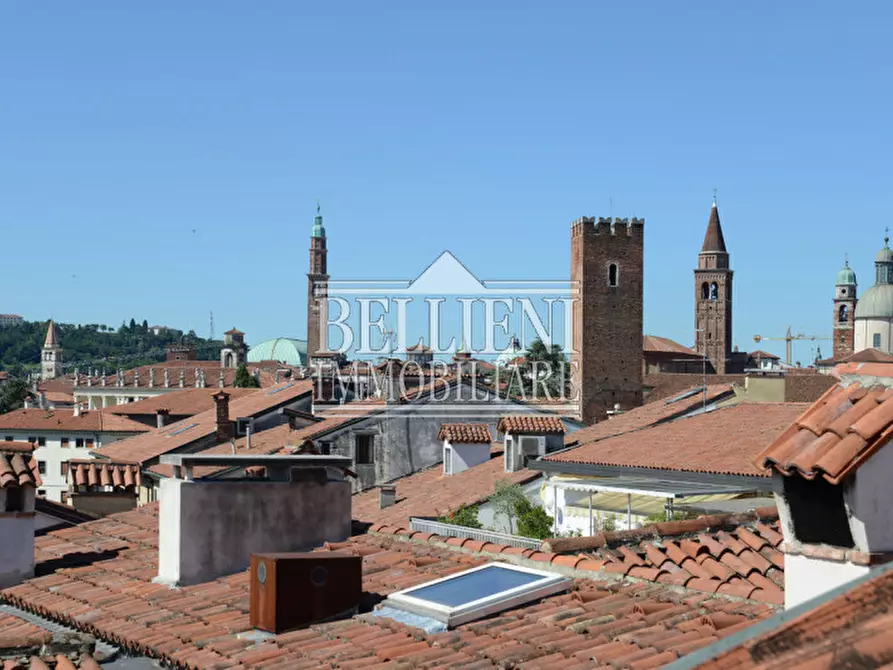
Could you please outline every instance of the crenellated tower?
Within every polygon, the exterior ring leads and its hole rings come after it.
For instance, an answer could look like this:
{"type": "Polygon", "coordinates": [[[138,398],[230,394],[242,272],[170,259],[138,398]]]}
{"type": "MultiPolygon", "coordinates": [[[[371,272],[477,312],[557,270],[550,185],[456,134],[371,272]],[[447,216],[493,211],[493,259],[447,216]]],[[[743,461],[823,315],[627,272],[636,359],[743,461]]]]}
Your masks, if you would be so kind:
{"type": "Polygon", "coordinates": [[[698,257],[698,267],[694,270],[695,310],[695,349],[708,358],[717,374],[725,374],[731,371],[732,337],[732,288],[733,272],[730,268],[729,255],[726,248],[715,196],[713,203],[701,252],[698,257]]]}
{"type": "Polygon", "coordinates": [[[327,261],[326,234],[319,204],[311,234],[310,259],[308,277],[307,349],[308,363],[321,353],[327,351],[327,345],[325,333],[321,331],[327,322],[327,284],[329,277],[327,273],[327,261]]]}
{"type": "Polygon", "coordinates": [[[584,422],[593,423],[606,417],[607,411],[619,404],[622,410],[637,407],[642,401],[643,274],[644,260],[644,219],[584,218],[574,221],[571,227],[571,278],[575,293],[573,307],[573,349],[571,355],[573,387],[580,393],[581,417],[584,422]]]}

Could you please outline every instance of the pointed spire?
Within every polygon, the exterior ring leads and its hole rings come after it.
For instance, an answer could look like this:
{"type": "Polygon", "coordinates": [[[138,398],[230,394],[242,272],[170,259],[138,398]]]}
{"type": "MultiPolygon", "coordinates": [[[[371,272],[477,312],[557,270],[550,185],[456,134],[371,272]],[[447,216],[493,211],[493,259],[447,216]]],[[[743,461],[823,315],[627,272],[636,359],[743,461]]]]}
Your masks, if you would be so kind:
{"type": "Polygon", "coordinates": [[[701,253],[707,253],[714,252],[727,253],[719,217],[715,191],[714,192],[714,199],[703,244],[701,253]]]}
{"type": "Polygon", "coordinates": [[[58,338],[56,332],[54,321],[50,319],[44,345],[44,348],[50,348],[59,346],[58,338]]]}

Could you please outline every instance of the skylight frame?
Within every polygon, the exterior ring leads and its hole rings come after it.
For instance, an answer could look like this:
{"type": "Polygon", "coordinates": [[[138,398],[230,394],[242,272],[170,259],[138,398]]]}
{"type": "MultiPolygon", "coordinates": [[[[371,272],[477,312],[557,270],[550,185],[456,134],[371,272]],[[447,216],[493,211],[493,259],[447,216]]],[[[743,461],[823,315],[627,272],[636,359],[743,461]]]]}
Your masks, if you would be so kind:
{"type": "Polygon", "coordinates": [[[428,617],[445,624],[451,628],[495,614],[534,601],[572,589],[572,580],[560,574],[499,561],[494,561],[483,565],[459,572],[396,592],[388,596],[383,605],[428,617]],[[433,586],[471,574],[493,568],[506,569],[540,577],[540,579],[530,584],[525,584],[455,606],[449,606],[413,596],[408,594],[414,591],[433,586]]]}

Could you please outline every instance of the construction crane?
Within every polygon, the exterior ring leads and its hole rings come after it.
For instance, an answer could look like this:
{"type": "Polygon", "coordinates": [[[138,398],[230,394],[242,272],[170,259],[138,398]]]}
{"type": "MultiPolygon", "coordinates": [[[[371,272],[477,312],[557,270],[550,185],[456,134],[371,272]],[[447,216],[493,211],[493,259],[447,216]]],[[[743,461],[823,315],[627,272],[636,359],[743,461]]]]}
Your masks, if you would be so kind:
{"type": "Polygon", "coordinates": [[[787,332],[785,337],[765,337],[760,335],[756,335],[752,338],[756,344],[762,341],[785,341],[786,345],[786,353],[785,362],[789,367],[792,363],[792,342],[795,340],[804,340],[815,341],[832,340],[828,337],[824,337],[807,335],[800,333],[796,334],[792,334],[791,327],[788,327],[787,332]]]}

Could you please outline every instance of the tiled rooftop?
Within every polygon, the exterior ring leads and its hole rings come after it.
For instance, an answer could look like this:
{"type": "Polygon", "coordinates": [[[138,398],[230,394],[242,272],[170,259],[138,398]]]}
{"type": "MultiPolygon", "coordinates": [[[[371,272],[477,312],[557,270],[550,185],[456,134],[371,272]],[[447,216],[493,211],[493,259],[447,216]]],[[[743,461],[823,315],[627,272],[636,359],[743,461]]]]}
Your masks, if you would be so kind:
{"type": "Polygon", "coordinates": [[[116,490],[123,490],[141,486],[141,479],[140,468],[138,464],[117,463],[107,462],[100,460],[71,460],[69,464],[69,472],[68,477],[69,483],[76,486],[101,487],[112,487],[116,490]]]}
{"type": "Polygon", "coordinates": [[[807,479],[823,476],[829,482],[836,484],[853,472],[889,441],[893,433],[893,388],[882,385],[865,386],[857,382],[846,387],[839,385],[834,387],[808,409],[782,434],[754,459],[759,467],[774,468],[785,475],[797,474],[807,479]]]}
{"type": "Polygon", "coordinates": [[[566,432],[564,424],[560,417],[552,415],[530,415],[510,414],[500,418],[496,429],[501,433],[524,434],[562,434],[566,432]]]}
{"type": "Polygon", "coordinates": [[[890,668],[893,656],[893,572],[886,570],[846,591],[843,595],[829,598],[800,615],[749,639],[743,643],[693,667],[722,670],[761,668],[809,669],[814,670],[890,668]]]}
{"type": "Polygon", "coordinates": [[[701,358],[701,354],[694,350],[670,339],[651,335],[643,335],[643,351],[646,353],[663,353],[687,356],[695,358],[701,358]]]}
{"type": "Polygon", "coordinates": [[[527,469],[510,473],[504,472],[503,453],[499,444],[491,452],[491,460],[453,475],[444,475],[442,466],[438,464],[430,468],[390,482],[396,486],[396,501],[394,505],[380,510],[378,489],[367,490],[352,497],[353,518],[363,522],[408,527],[410,517],[434,517],[443,515],[460,507],[479,503],[486,499],[494,492],[496,483],[502,480],[507,480],[513,483],[524,483],[535,478],[538,474],[527,469]]]}
{"type": "Polygon", "coordinates": [[[123,432],[142,433],[148,431],[150,427],[125,417],[116,415],[103,410],[84,410],[76,417],[71,409],[49,410],[33,408],[17,410],[0,415],[0,430],[66,431],[105,432],[123,432]]]}
{"type": "MultiPolygon", "coordinates": [[[[145,463],[165,453],[178,449],[213,434],[216,430],[216,409],[211,409],[204,412],[138,436],[121,440],[96,451],[102,458],[118,461],[145,463]]],[[[229,400],[229,415],[232,422],[238,417],[249,417],[257,415],[294,401],[301,396],[311,392],[313,383],[309,380],[288,381],[271,388],[256,390],[252,393],[229,400]]]]}
{"type": "MultiPolygon", "coordinates": [[[[581,445],[638,430],[679,417],[701,408],[704,400],[703,387],[686,387],[686,388],[672,397],[659,402],[651,402],[639,407],[614,416],[609,419],[581,429],[567,435],[565,441],[566,446],[581,445]]],[[[724,384],[707,386],[707,404],[726,398],[732,397],[734,393],[731,386],[724,384]]]]}
{"type": "Polygon", "coordinates": [[[33,456],[34,445],[26,442],[0,442],[0,488],[31,485],[36,487],[42,485],[37,463],[33,456]]]}
{"type": "Polygon", "coordinates": [[[438,435],[438,440],[448,440],[452,443],[462,443],[489,444],[492,440],[488,425],[485,423],[442,423],[438,435]]]}
{"type": "MultiPolygon", "coordinates": [[[[133,652],[157,657],[183,668],[335,668],[390,667],[519,668],[656,667],[748,626],[775,611],[764,603],[668,588],[662,585],[587,571],[586,559],[556,563],[556,568],[575,578],[573,591],[463,625],[444,633],[428,634],[386,618],[365,615],[285,633],[263,641],[238,634],[249,630],[248,574],[244,571],[203,584],[175,589],[150,582],[157,572],[157,507],[152,505],[36,538],[37,577],[3,592],[3,597],[19,607],[101,637],[133,652]]],[[[404,540],[373,533],[321,548],[363,555],[364,612],[390,593],[491,561],[493,555],[472,553],[468,539],[460,546],[419,535],[404,540]]],[[[543,564],[541,557],[527,549],[527,555],[505,554],[505,560],[543,564]]]]}
{"type": "MultiPolygon", "coordinates": [[[[216,388],[194,388],[178,390],[130,403],[105,408],[105,412],[122,415],[155,415],[159,409],[166,409],[172,416],[192,416],[215,407],[212,396],[220,390],[216,388]]],[[[227,388],[226,392],[230,395],[230,401],[253,393],[258,389],[248,388],[227,388]]]]}
{"type": "MultiPolygon", "coordinates": [[[[601,565],[600,569],[611,573],[669,585],[768,602],[779,605],[783,604],[784,566],[783,540],[775,508],[763,508],[752,513],[737,515],[715,515],[691,520],[654,524],[641,529],[605,533],[581,540],[596,548],[585,552],[587,556],[601,565]]],[[[560,549],[560,539],[554,548],[560,549]]]]}
{"type": "MultiPolygon", "coordinates": [[[[671,421],[637,431],[594,442],[546,456],[545,461],[614,466],[651,468],[666,470],[752,476],[766,476],[766,471],[754,466],[754,458],[770,442],[785,430],[804,409],[804,405],[788,403],[746,403],[721,408],[671,421]]],[[[610,419],[604,423],[609,425],[617,419],[610,419]]]]}

